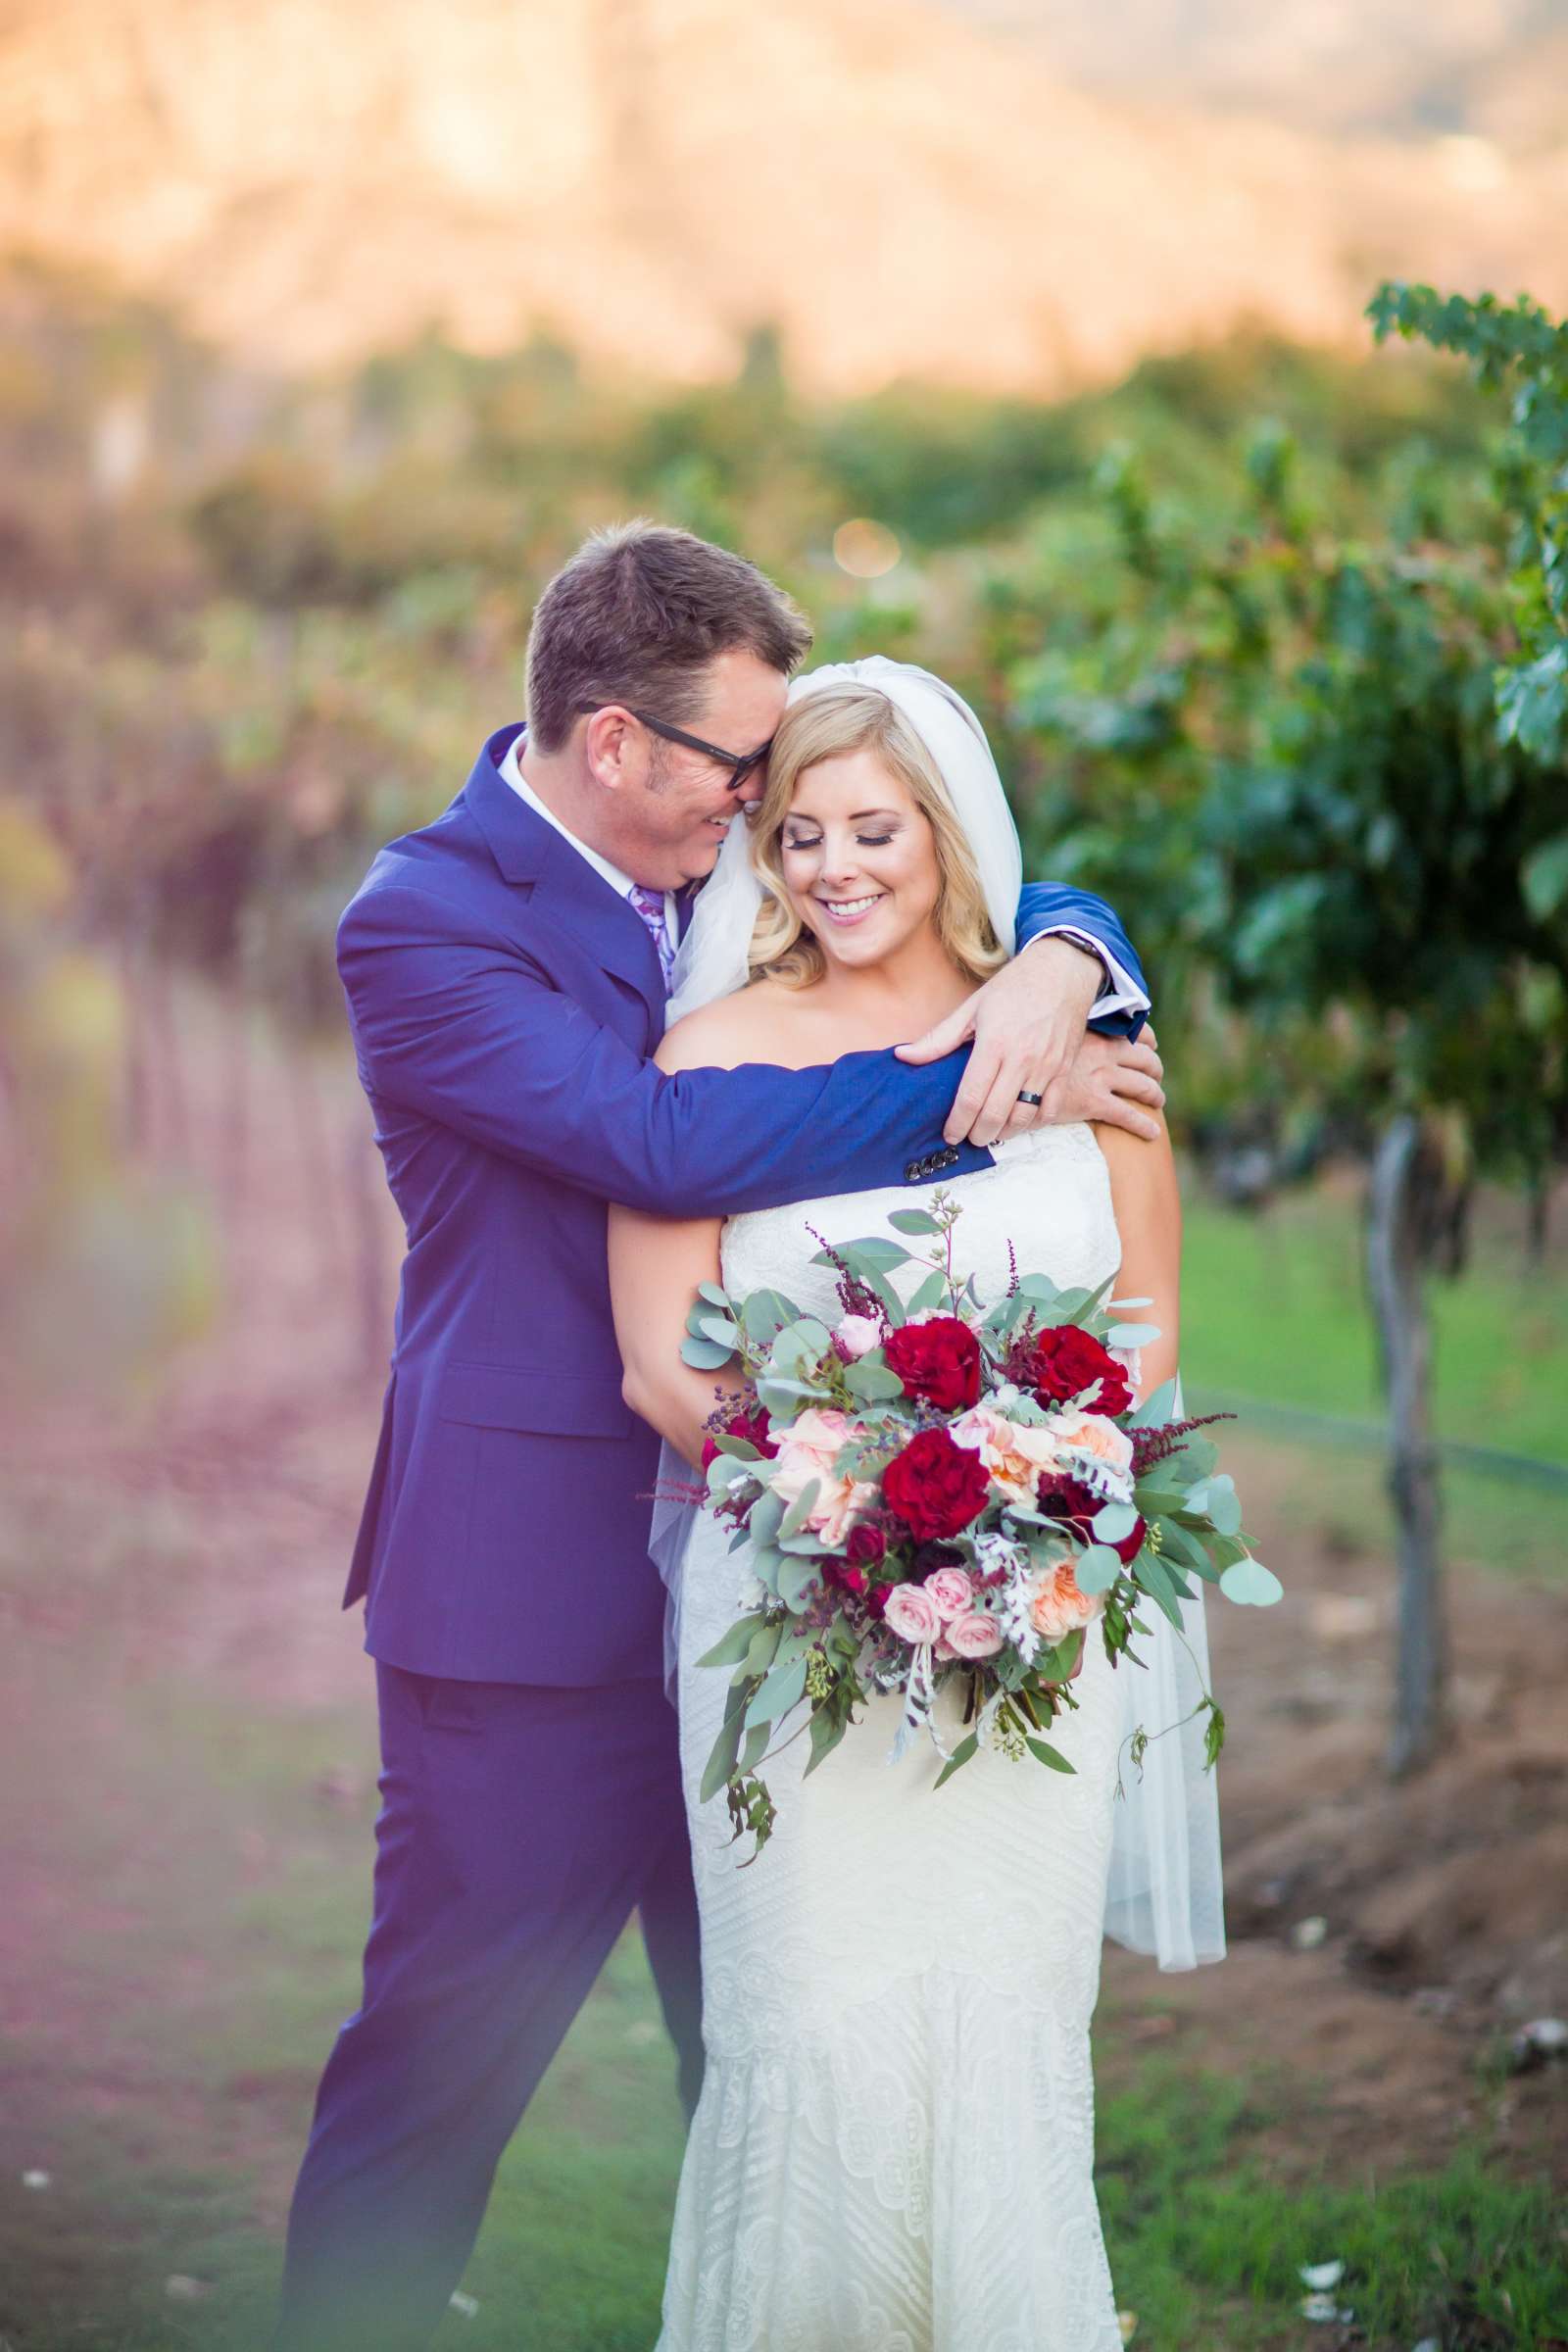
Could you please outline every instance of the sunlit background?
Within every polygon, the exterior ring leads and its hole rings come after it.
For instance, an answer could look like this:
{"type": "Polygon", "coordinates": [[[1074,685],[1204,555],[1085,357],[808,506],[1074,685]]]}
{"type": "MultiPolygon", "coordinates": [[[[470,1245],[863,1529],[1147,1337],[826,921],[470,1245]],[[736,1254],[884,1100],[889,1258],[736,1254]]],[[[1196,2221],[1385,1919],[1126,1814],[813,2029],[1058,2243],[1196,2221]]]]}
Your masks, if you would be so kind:
{"type": "MultiPolygon", "coordinates": [[[[1568,1526],[1568,6],[1548,0],[14,0],[0,18],[0,2337],[10,2352],[236,2352],[264,2341],[284,2207],[332,2027],[354,2002],[374,1807],[372,1693],[356,1624],[336,1611],[384,1378],[398,1240],[348,1054],[331,950],[334,920],[378,843],[443,808],[488,731],[521,712],[521,649],[537,589],[592,524],[642,512],[745,550],[807,605],[825,660],[890,651],[949,674],[986,715],[1035,871],[1111,895],[1146,955],[1188,1185],[1188,1379],[1228,1434],[1257,1548],[1288,1580],[1285,1610],[1215,1628],[1232,1958],[1185,1980],[1111,1955],[1099,2030],[1102,2209],[1128,2339],[1166,2352],[1326,2343],[1458,2352],[1568,2342],[1563,2027],[1568,2010],[1568,1728],[1561,1702],[1568,1526]],[[1411,1683],[1376,1301],[1407,1392],[1403,1591],[1443,1595],[1447,1673],[1411,1683]],[[1368,303],[1389,278],[1545,306],[1508,315],[1368,303]]],[[[680,2132],[669,2065],[637,1943],[625,1943],[519,2133],[443,2348],[630,2352],[652,2345],[680,2132]]]]}

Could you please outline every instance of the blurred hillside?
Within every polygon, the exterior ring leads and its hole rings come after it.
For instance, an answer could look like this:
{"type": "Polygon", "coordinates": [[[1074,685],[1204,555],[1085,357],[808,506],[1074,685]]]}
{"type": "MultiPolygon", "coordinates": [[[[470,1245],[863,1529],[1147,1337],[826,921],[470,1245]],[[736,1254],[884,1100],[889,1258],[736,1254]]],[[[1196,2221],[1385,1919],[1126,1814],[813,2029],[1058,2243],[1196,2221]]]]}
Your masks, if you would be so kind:
{"type": "MultiPolygon", "coordinates": [[[[798,379],[812,389],[860,390],[903,376],[1048,393],[1116,375],[1143,354],[1220,336],[1245,318],[1307,341],[1349,337],[1368,282],[1384,273],[1533,287],[1549,304],[1568,296],[1568,145],[1522,157],[1326,137],[1289,126],[1301,110],[1280,103],[1275,121],[1205,113],[1198,78],[1173,105],[1159,39],[1147,44],[1159,106],[1076,89],[1067,75],[1093,63],[1081,43],[1060,69],[922,0],[13,0],[0,18],[0,247],[100,266],[256,360],[301,366],[360,356],[439,322],[466,348],[503,349],[537,327],[635,373],[701,379],[729,372],[759,319],[776,321],[798,379]]],[[[1229,17],[1214,11],[1200,55],[1227,47],[1229,17]]],[[[1278,27],[1264,44],[1275,72],[1296,46],[1278,27]]],[[[1170,48],[1178,20],[1145,3],[1170,48]]]]}
{"type": "MultiPolygon", "coordinates": [[[[1262,10],[1245,0],[1112,0],[1091,9],[1074,0],[946,0],[955,13],[972,24],[1027,41],[1042,60],[1078,82],[1130,96],[1259,111],[1300,129],[1472,138],[1514,150],[1561,146],[1568,137],[1568,10],[1561,0],[1280,0],[1262,10]]],[[[1484,171],[1488,158],[1472,156],[1471,170],[1484,171]]]]}

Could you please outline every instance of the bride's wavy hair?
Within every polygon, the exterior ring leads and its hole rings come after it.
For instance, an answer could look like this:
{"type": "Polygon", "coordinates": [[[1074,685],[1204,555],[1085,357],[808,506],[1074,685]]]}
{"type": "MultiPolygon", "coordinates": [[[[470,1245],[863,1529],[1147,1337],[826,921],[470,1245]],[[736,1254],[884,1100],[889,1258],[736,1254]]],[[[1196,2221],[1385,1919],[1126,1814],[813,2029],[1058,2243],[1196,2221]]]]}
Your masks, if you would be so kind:
{"type": "Polygon", "coordinates": [[[820,947],[793,909],[783,874],[781,849],[783,829],[801,774],[825,759],[871,749],[903,783],[932,827],[941,883],[933,917],[942,946],[957,967],[978,983],[1008,960],[989,918],[978,872],[938,765],[920,736],[890,698],[874,687],[853,683],[827,687],[803,697],[788,709],[773,739],[763,795],[751,819],[753,864],[764,893],[749,950],[749,978],[770,978],[795,989],[819,980],[826,966],[820,947]]]}

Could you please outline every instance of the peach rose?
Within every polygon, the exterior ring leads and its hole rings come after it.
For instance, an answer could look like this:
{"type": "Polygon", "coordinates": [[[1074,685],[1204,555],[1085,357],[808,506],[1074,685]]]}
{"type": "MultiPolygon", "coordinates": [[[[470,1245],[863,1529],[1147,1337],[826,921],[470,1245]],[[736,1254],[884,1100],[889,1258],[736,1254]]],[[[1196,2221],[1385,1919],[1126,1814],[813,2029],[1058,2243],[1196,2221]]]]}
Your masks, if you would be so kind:
{"type": "Polygon", "coordinates": [[[1059,1447],[1064,1451],[1087,1455],[1108,1472],[1118,1483],[1129,1488],[1134,1449],[1131,1438],[1104,1415],[1081,1410],[1056,1416],[1052,1421],[1052,1430],[1059,1447]]]}
{"type": "Polygon", "coordinates": [[[959,1567],[951,1566],[938,1569],[925,1579],[925,1590],[945,1625],[968,1611],[973,1596],[973,1584],[967,1572],[959,1567]]]}
{"type": "Polygon", "coordinates": [[[943,1635],[943,1623],[924,1586],[905,1582],[895,1586],[889,1594],[884,1611],[884,1621],[898,1637],[912,1646],[935,1642],[943,1635]]]}
{"type": "Polygon", "coordinates": [[[1003,1647],[1003,1637],[994,1619],[983,1611],[971,1610],[952,1621],[946,1629],[946,1639],[958,1658],[968,1660],[979,1660],[996,1654],[1003,1647]]]}
{"type": "Polygon", "coordinates": [[[869,1508],[876,1498],[875,1484],[854,1481],[836,1472],[837,1457],[848,1440],[862,1434],[860,1426],[840,1410],[811,1408],[798,1417],[781,1440],[778,1454],[767,1482],[772,1492],[789,1507],[814,1480],[819,1492],[805,1524],[832,1547],[842,1544],[856,1518],[869,1508]]]}
{"type": "Polygon", "coordinates": [[[1036,1573],[1031,1587],[1030,1617],[1034,1628],[1048,1644],[1054,1645],[1070,1633],[1090,1624],[1103,1607],[1103,1595],[1085,1595],[1078,1586],[1074,1571],[1074,1554],[1068,1549],[1052,1556],[1036,1573]]]}
{"type": "Polygon", "coordinates": [[[992,1480],[1006,1499],[1026,1505],[1033,1504],[1041,1473],[1061,1467],[1054,1426],[1015,1424],[982,1401],[950,1425],[950,1433],[955,1443],[977,1451],[992,1480]]]}

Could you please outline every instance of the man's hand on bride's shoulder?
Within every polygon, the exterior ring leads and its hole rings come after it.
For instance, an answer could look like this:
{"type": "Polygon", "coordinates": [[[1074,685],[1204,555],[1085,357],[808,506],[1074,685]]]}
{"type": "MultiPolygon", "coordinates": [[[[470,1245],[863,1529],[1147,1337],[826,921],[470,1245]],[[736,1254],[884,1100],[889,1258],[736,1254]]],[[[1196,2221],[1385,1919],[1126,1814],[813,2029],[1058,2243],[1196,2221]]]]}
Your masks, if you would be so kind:
{"type": "Polygon", "coordinates": [[[919,1039],[897,1050],[903,1059],[924,1063],[952,1053],[972,1038],[974,1048],[944,1131],[947,1142],[987,1145],[1040,1126],[1083,1121],[1120,1126],[1152,1142],[1161,1132],[1154,1114],[1163,1106],[1162,1066],[1150,1027],[1137,1042],[1102,1036],[1085,1028],[1102,978],[1097,960],[1066,941],[1045,939],[1004,966],[954,1012],[919,1039]]]}

